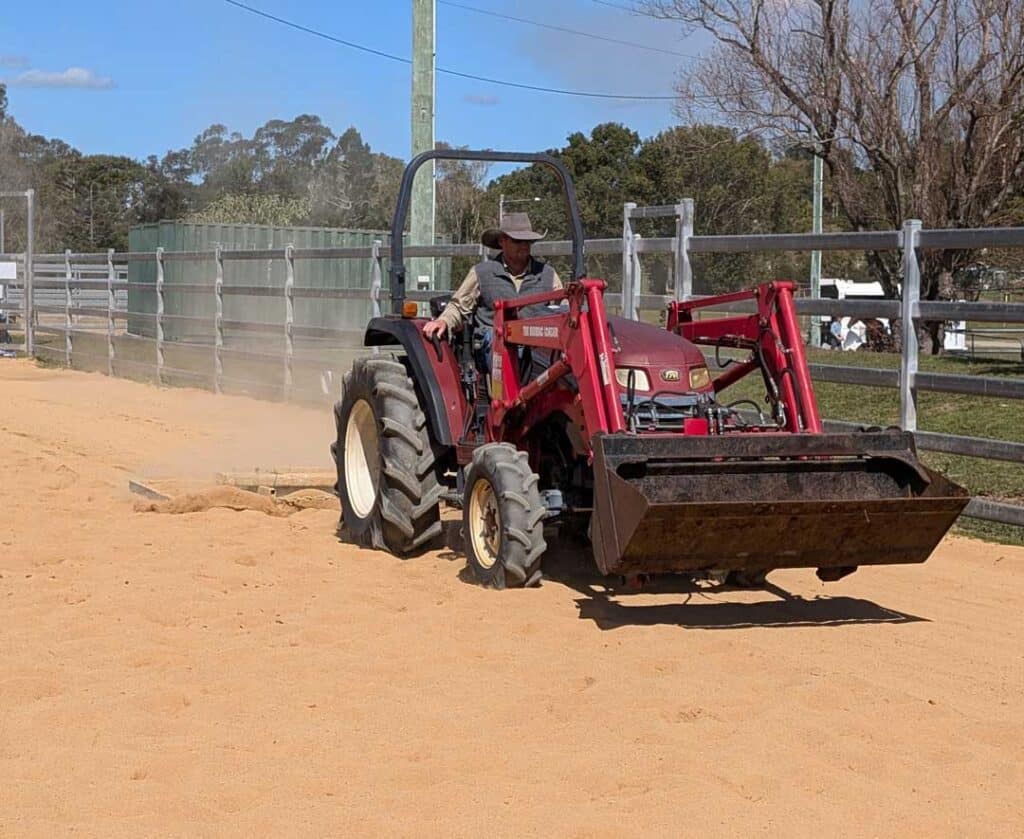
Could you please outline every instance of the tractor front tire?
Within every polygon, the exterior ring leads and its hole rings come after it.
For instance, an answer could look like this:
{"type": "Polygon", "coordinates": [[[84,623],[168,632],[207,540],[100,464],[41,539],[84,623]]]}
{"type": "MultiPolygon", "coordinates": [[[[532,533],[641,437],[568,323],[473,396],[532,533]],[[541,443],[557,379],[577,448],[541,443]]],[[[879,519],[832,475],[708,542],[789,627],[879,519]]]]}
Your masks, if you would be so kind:
{"type": "Polygon", "coordinates": [[[438,467],[425,417],[412,382],[403,363],[391,357],[359,358],[345,378],[344,396],[335,407],[337,438],[331,449],[336,464],[338,480],[336,489],[340,499],[343,525],[355,543],[404,557],[424,548],[442,532],[439,503],[443,489],[438,479],[438,467]]]}
{"type": "Polygon", "coordinates": [[[542,531],[546,512],[538,490],[538,476],[531,471],[526,454],[508,443],[489,443],[476,449],[466,474],[463,510],[463,526],[468,563],[475,577],[481,584],[498,589],[539,584],[542,555],[547,547],[542,531]]]}

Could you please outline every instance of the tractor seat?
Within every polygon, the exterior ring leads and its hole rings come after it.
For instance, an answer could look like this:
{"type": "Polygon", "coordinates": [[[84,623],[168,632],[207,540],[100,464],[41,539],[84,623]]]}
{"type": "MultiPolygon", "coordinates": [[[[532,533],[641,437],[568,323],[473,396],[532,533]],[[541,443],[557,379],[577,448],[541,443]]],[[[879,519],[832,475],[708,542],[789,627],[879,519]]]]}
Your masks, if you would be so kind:
{"type": "Polygon", "coordinates": [[[451,293],[447,293],[430,298],[429,305],[432,318],[438,318],[452,297],[451,293]]]}

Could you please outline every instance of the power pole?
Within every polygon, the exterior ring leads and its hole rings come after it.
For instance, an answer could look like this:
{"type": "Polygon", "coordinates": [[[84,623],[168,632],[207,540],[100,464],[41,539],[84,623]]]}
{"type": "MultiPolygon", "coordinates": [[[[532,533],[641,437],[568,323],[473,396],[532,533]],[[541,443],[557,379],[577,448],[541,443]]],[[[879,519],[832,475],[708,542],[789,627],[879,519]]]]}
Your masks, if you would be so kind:
{"type": "MultiPolygon", "coordinates": [[[[435,148],[435,108],[435,0],[412,0],[413,25],[412,74],[412,156],[435,148]]],[[[435,165],[433,160],[419,169],[414,182],[411,203],[411,245],[433,245],[435,241],[435,165]]],[[[411,259],[407,278],[408,288],[417,289],[425,281],[429,289],[434,287],[434,260],[429,258],[411,259]]]]}
{"type": "MultiPolygon", "coordinates": [[[[823,199],[823,161],[819,155],[815,154],[813,158],[813,179],[812,232],[817,234],[822,232],[823,199]]],[[[821,263],[822,255],[820,249],[811,252],[810,273],[811,299],[820,299],[821,263]]],[[[821,339],[819,321],[816,317],[812,317],[809,338],[810,345],[816,347],[821,346],[821,339]]]]}
{"type": "Polygon", "coordinates": [[[505,211],[505,205],[516,203],[541,202],[541,198],[537,196],[531,198],[511,199],[506,199],[504,193],[499,194],[499,215],[498,219],[500,227],[504,219],[505,211]]]}

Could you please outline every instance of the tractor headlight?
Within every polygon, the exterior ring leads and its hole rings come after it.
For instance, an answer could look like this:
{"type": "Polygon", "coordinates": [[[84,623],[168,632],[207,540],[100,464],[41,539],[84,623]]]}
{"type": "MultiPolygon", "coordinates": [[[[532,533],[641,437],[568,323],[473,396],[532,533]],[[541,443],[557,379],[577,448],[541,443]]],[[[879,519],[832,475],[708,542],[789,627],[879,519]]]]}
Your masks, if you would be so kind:
{"type": "Polygon", "coordinates": [[[689,370],[689,385],[691,390],[700,390],[708,387],[711,383],[711,379],[709,371],[707,367],[696,367],[689,370]]]}
{"type": "Polygon", "coordinates": [[[645,370],[634,368],[617,368],[615,376],[618,384],[624,389],[628,389],[630,373],[634,373],[634,387],[636,391],[650,392],[650,381],[645,370]]]}

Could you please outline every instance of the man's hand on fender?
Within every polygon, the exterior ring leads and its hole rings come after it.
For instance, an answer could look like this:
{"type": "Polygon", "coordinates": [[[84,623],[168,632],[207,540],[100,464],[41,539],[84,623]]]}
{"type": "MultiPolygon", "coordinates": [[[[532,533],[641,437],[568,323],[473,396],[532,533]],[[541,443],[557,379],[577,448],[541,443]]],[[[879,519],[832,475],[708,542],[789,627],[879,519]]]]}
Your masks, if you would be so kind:
{"type": "Polygon", "coordinates": [[[438,318],[430,321],[425,324],[423,329],[423,333],[426,338],[430,339],[434,337],[443,338],[448,330],[447,323],[442,319],[438,318]]]}

